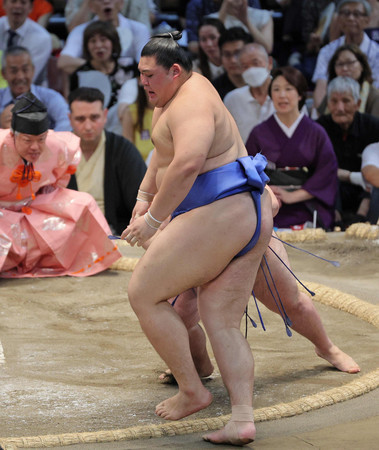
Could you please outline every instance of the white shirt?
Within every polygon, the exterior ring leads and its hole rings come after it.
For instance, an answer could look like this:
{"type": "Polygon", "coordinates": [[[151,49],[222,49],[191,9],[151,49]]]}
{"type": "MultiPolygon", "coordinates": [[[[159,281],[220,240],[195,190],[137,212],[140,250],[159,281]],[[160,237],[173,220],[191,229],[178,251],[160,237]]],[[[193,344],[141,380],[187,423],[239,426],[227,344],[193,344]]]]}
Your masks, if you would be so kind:
{"type": "Polygon", "coordinates": [[[379,168],[379,142],[371,144],[365,148],[362,154],[362,160],[361,169],[369,165],[372,165],[378,168],[379,168]]]}
{"type": "Polygon", "coordinates": [[[224,99],[224,103],[236,122],[238,128],[243,141],[246,142],[253,128],[270,117],[275,111],[271,98],[268,95],[263,105],[260,104],[252,95],[250,91],[250,87],[246,85],[240,88],[236,88],[227,94],[224,99]]]}
{"type": "MultiPolygon", "coordinates": [[[[48,61],[52,51],[52,40],[50,34],[41,26],[32,20],[27,18],[23,24],[15,30],[18,35],[14,39],[12,45],[24,46],[30,52],[33,64],[35,68],[35,73],[33,79],[33,84],[40,84],[46,80],[46,69],[48,61]]],[[[10,28],[7,16],[0,17],[0,50],[6,50],[9,35],[8,31],[10,28]]]]}
{"type": "MultiPolygon", "coordinates": [[[[143,24],[129,19],[118,13],[119,26],[117,28],[121,43],[121,53],[119,62],[126,65],[132,63],[132,60],[139,61],[142,49],[149,40],[150,38],[150,33],[147,27],[143,24]]],[[[77,26],[70,32],[67,38],[66,43],[61,53],[63,55],[67,55],[75,58],[82,57],[83,41],[83,35],[85,29],[89,23],[95,20],[99,20],[97,16],[93,20],[77,26]]]]}
{"type": "MultiPolygon", "coordinates": [[[[248,7],[248,18],[251,24],[252,24],[260,30],[268,23],[271,17],[270,11],[248,7]]],[[[227,14],[224,22],[225,28],[230,29],[228,28],[235,27],[241,27],[247,32],[249,32],[248,28],[238,19],[231,15],[227,14]]],[[[219,12],[215,12],[204,17],[219,18],[219,12]]]]}

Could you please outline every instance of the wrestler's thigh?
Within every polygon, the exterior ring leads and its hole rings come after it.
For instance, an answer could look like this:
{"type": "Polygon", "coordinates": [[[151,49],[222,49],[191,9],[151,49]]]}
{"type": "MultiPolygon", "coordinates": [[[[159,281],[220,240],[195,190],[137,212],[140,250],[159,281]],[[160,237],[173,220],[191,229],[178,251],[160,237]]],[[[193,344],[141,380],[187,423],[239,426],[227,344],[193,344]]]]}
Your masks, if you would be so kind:
{"type": "MultiPolygon", "coordinates": [[[[272,251],[268,248],[265,254],[266,259],[270,272],[269,272],[265,261],[262,261],[262,265],[275,295],[275,292],[270,274],[271,274],[284,306],[294,304],[298,301],[298,288],[297,283],[294,277],[272,251]]],[[[268,308],[277,312],[277,307],[268,287],[262,269],[260,268],[257,275],[256,281],[254,285],[254,292],[257,298],[268,308]]],[[[271,238],[269,245],[287,266],[290,267],[288,256],[283,243],[277,239],[271,238]]]]}
{"type": "Polygon", "coordinates": [[[198,301],[200,316],[206,328],[222,326],[239,326],[240,321],[251,294],[257,272],[264,252],[270,239],[272,228],[272,215],[270,207],[270,202],[266,196],[262,199],[262,206],[261,231],[259,239],[255,247],[243,256],[233,260],[221,274],[215,279],[204,285],[199,288],[199,297],[198,301]]]}
{"type": "Polygon", "coordinates": [[[157,302],[174,296],[192,287],[201,285],[217,277],[233,258],[250,240],[255,230],[257,221],[254,204],[250,194],[245,193],[222,199],[209,205],[198,208],[176,217],[153,241],[137,265],[129,283],[129,294],[141,296],[148,301],[157,302]]]}

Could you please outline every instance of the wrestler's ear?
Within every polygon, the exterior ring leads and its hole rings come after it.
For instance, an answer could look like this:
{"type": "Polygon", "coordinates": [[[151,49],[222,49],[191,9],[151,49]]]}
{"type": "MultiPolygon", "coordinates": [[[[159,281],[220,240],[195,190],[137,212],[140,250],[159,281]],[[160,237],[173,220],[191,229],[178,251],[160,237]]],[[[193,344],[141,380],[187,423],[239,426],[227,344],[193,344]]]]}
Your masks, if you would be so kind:
{"type": "Polygon", "coordinates": [[[181,66],[179,64],[175,63],[171,66],[170,70],[172,74],[173,78],[176,78],[181,75],[182,71],[183,71],[181,66]]]}

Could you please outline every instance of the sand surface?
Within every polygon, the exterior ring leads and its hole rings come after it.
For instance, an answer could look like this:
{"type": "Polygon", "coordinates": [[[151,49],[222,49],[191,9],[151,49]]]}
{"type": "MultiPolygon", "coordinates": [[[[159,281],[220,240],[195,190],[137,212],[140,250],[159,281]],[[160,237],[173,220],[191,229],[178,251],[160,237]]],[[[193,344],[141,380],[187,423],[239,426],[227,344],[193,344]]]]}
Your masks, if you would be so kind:
{"type": "MultiPolygon", "coordinates": [[[[130,272],[112,270],[89,278],[60,278],[0,280],[0,404],[0,438],[82,432],[125,428],[139,425],[158,424],[164,421],[154,415],[154,408],[157,403],[176,392],[176,387],[158,383],[157,378],[165,366],[150,345],[140,329],[138,321],[128,303],[127,288],[130,272]]],[[[261,310],[267,331],[248,325],[248,339],[254,353],[256,364],[255,409],[289,401],[345,384],[353,380],[355,376],[340,373],[315,355],[312,344],[299,336],[287,337],[281,318],[261,306],[261,310]]],[[[324,257],[340,261],[341,267],[337,268],[297,251],[288,249],[294,271],[303,280],[316,282],[348,293],[378,306],[379,274],[379,241],[346,240],[343,233],[330,233],[324,243],[297,244],[324,257]]],[[[379,330],[372,325],[350,314],[315,302],[332,340],[358,361],[364,375],[378,367],[378,344],[379,330]]],[[[229,401],[217,368],[206,384],[214,397],[212,405],[190,418],[216,417],[230,412],[229,401]]],[[[142,254],[139,249],[121,246],[122,254],[133,257],[142,254]]],[[[259,322],[255,307],[251,300],[249,312],[259,322]]]]}

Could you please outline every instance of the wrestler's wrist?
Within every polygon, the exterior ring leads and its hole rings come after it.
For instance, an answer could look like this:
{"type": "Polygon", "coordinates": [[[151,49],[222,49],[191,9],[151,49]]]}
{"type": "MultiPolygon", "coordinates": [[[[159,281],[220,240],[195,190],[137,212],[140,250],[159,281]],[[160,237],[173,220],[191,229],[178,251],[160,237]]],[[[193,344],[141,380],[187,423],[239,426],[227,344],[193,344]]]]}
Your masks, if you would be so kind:
{"type": "Polygon", "coordinates": [[[154,218],[151,213],[149,209],[145,214],[144,217],[145,221],[149,227],[154,228],[152,229],[158,230],[163,222],[164,221],[160,221],[154,218]]]}
{"type": "Polygon", "coordinates": [[[143,191],[139,189],[137,195],[136,200],[139,201],[151,203],[153,201],[155,194],[153,194],[143,191]]]}

